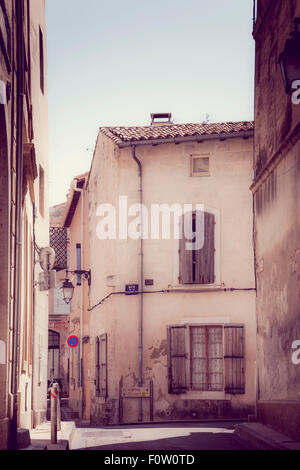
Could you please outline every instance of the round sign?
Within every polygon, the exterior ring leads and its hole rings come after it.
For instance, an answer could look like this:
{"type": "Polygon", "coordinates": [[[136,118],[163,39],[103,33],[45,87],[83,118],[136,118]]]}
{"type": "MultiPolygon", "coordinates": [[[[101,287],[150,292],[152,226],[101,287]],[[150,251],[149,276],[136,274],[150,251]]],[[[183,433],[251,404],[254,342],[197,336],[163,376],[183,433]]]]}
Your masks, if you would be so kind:
{"type": "Polygon", "coordinates": [[[55,262],[55,254],[54,250],[50,247],[45,247],[47,248],[42,248],[39,254],[39,262],[41,267],[43,271],[47,271],[52,270],[53,267],[55,262]]]}
{"type": "Polygon", "coordinates": [[[73,335],[71,336],[67,339],[67,343],[69,347],[73,348],[78,346],[79,342],[79,340],[77,336],[73,335]]]}

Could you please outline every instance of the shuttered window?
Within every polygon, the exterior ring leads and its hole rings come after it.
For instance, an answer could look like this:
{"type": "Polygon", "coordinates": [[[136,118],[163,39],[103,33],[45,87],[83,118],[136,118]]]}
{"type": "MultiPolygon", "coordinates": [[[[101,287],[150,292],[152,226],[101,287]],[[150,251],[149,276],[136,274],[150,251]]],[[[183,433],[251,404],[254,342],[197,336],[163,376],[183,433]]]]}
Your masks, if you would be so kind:
{"type": "Polygon", "coordinates": [[[241,394],[245,393],[245,350],[244,325],[227,325],[224,327],[225,343],[225,351],[224,355],[225,363],[225,392],[232,394],[241,394]]]}
{"type": "Polygon", "coordinates": [[[107,397],[107,334],[103,334],[96,338],[95,365],[96,363],[96,382],[95,380],[96,388],[96,396],[101,397],[107,397]]]}
{"type": "Polygon", "coordinates": [[[191,327],[190,331],[191,333],[191,388],[195,390],[218,391],[223,391],[223,351],[222,330],[222,326],[202,326],[200,327],[191,327]]]}
{"type": "Polygon", "coordinates": [[[182,393],[186,392],[187,388],[187,372],[186,370],[187,366],[186,343],[186,326],[175,326],[167,328],[168,356],[168,387],[169,393],[182,393]]]}
{"type": "Polygon", "coordinates": [[[197,218],[195,212],[191,216],[186,215],[181,218],[181,232],[182,236],[180,240],[179,253],[179,282],[182,284],[213,284],[215,281],[215,218],[214,214],[206,212],[197,218]],[[204,231],[204,242],[201,249],[187,249],[187,245],[196,240],[194,236],[193,240],[189,239],[183,227],[190,224],[189,231],[197,234],[198,240],[201,240],[201,231],[204,231]],[[183,217],[187,217],[185,222],[183,217]]]}
{"type": "Polygon", "coordinates": [[[245,354],[244,325],[225,325],[225,327],[212,325],[202,325],[200,326],[171,326],[167,328],[168,360],[168,387],[169,393],[184,393],[189,389],[203,391],[224,391],[229,394],[241,394],[245,393],[245,354]],[[187,328],[189,333],[189,363],[188,360],[186,334],[187,328]]]}

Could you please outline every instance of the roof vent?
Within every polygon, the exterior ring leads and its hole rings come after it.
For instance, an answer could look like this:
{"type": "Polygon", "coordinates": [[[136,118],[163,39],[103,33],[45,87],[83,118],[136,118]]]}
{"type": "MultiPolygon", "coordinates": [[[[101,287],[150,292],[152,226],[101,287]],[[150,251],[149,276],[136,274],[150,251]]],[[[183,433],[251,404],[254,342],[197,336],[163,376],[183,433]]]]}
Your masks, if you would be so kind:
{"type": "Polygon", "coordinates": [[[171,119],[172,115],[171,113],[152,113],[151,116],[151,124],[152,126],[157,125],[165,125],[172,124],[172,123],[171,119]]]}

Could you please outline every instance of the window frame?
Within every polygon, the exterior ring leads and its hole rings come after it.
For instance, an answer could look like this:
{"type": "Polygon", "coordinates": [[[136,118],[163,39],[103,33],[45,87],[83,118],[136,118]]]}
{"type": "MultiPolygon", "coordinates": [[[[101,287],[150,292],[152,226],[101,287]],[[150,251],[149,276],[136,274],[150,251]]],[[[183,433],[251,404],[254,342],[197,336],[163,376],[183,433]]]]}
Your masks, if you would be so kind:
{"type": "Polygon", "coordinates": [[[44,35],[40,25],[39,27],[39,57],[40,77],[40,88],[43,95],[45,94],[45,63],[44,44],[44,35]]]}
{"type": "Polygon", "coordinates": [[[200,290],[221,287],[221,270],[220,266],[221,254],[221,214],[218,208],[214,208],[203,204],[203,210],[214,215],[215,217],[214,244],[215,249],[214,258],[214,269],[215,279],[213,283],[209,284],[203,284],[193,283],[185,284],[180,282],[180,240],[174,240],[175,244],[174,243],[173,272],[173,283],[172,287],[176,289],[183,290],[183,289],[200,290]]]}
{"type": "Polygon", "coordinates": [[[167,351],[168,373],[168,393],[180,395],[186,393],[194,398],[200,397],[204,399],[211,399],[212,396],[215,399],[224,399],[232,395],[241,394],[246,394],[246,376],[245,372],[246,366],[246,349],[245,345],[246,331],[246,323],[217,322],[206,323],[198,322],[191,322],[187,323],[175,324],[167,325],[167,351]],[[222,352],[223,356],[222,367],[222,390],[208,390],[196,389],[192,387],[192,374],[191,357],[192,353],[191,346],[191,329],[194,327],[218,327],[222,328],[222,352]],[[173,328],[184,328],[185,358],[185,385],[178,384],[173,388],[172,358],[177,357],[172,354],[171,337],[173,328]],[[241,342],[239,346],[235,343],[231,343],[231,348],[233,349],[242,347],[243,356],[237,360],[235,355],[228,356],[228,330],[235,331],[237,335],[241,330],[241,342]],[[240,384],[237,375],[233,375],[233,371],[237,372],[239,364],[239,374],[240,384]],[[235,378],[236,380],[235,384],[230,381],[235,378]],[[241,363],[232,364],[235,360],[241,363]]]}
{"type": "Polygon", "coordinates": [[[191,154],[190,157],[190,177],[207,177],[211,176],[210,166],[211,158],[210,154],[191,154]],[[195,172],[194,169],[194,160],[196,160],[197,159],[208,159],[208,170],[203,172],[195,172]]]}
{"type": "Polygon", "coordinates": [[[44,169],[40,163],[39,165],[39,212],[42,218],[44,218],[45,214],[45,173],[44,169]]]}
{"type": "MultiPolygon", "coordinates": [[[[225,388],[225,380],[224,373],[225,375],[224,354],[224,325],[206,325],[203,324],[199,325],[188,325],[189,342],[188,346],[189,364],[189,390],[193,391],[206,392],[224,392],[225,388]],[[215,389],[211,388],[211,382],[208,378],[207,383],[207,388],[198,388],[193,385],[193,364],[194,360],[193,355],[193,343],[192,330],[198,328],[205,328],[206,352],[208,346],[207,340],[209,329],[216,328],[221,329],[222,341],[222,347],[221,345],[222,352],[222,356],[218,358],[222,360],[222,389],[215,389]]],[[[205,358],[206,366],[206,375],[209,375],[210,368],[209,367],[209,361],[210,357],[206,354],[205,358]]]]}
{"type": "Polygon", "coordinates": [[[98,399],[100,397],[107,398],[108,394],[108,382],[107,378],[108,374],[108,369],[107,365],[108,361],[107,350],[107,341],[108,337],[107,333],[100,333],[95,339],[95,395],[98,399]]]}

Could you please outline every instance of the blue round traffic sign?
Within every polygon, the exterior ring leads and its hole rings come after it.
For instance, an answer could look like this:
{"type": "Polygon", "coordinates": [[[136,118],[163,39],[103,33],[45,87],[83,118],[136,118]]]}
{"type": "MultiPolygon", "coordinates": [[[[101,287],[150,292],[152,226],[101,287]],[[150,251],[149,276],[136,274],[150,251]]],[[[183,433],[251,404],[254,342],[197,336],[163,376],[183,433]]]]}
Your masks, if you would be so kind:
{"type": "Polygon", "coordinates": [[[67,339],[67,343],[69,347],[73,348],[78,346],[79,342],[79,340],[77,336],[73,335],[71,336],[67,339]]]}

